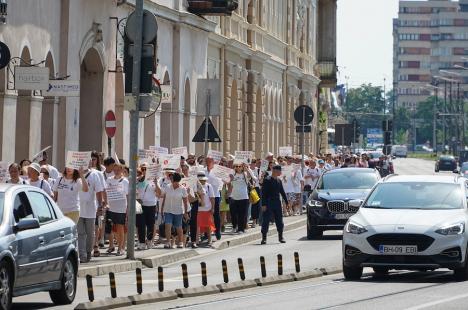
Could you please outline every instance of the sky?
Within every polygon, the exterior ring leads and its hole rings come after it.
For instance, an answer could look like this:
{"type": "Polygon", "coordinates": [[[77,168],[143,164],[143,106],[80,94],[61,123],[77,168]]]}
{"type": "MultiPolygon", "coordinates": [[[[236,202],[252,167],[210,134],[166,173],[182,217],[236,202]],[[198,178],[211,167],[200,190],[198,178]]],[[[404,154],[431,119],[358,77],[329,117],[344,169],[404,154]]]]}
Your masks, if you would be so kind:
{"type": "Polygon", "coordinates": [[[383,86],[386,77],[386,88],[390,89],[392,85],[393,55],[393,43],[392,28],[393,18],[396,18],[398,14],[398,0],[338,0],[337,35],[337,63],[339,67],[339,71],[338,79],[339,83],[346,83],[346,77],[348,77],[349,88],[359,87],[363,83],[371,83],[377,86],[383,86]]]}

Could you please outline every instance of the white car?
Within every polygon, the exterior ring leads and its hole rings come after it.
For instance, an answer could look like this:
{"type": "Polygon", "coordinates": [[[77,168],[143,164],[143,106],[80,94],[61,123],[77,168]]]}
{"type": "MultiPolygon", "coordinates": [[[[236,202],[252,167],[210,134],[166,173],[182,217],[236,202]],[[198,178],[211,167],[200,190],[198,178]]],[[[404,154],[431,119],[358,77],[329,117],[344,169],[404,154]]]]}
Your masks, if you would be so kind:
{"type": "Polygon", "coordinates": [[[468,280],[467,246],[468,240],[468,233],[466,229],[468,221],[467,198],[467,180],[459,176],[404,176],[392,175],[378,182],[368,196],[365,201],[351,201],[349,205],[359,205],[360,209],[346,224],[343,234],[343,270],[345,278],[355,280],[361,278],[364,267],[372,267],[377,274],[386,274],[390,269],[403,270],[419,270],[424,271],[445,268],[452,269],[457,280],[468,280]]]}

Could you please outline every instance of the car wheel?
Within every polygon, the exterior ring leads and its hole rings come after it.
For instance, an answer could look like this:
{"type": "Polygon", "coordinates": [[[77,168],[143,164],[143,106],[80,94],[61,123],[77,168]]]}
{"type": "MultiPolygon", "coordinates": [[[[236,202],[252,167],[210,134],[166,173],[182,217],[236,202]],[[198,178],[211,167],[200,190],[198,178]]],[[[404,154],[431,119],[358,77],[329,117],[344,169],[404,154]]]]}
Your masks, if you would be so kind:
{"type": "Polygon", "coordinates": [[[63,305],[70,304],[74,301],[76,293],[77,276],[77,272],[76,267],[74,263],[70,257],[69,257],[66,262],[62,273],[61,286],[60,290],[49,291],[50,297],[54,304],[59,305],[63,305]]]}
{"type": "Polygon", "coordinates": [[[11,271],[9,269],[9,265],[6,261],[2,261],[0,264],[0,309],[4,310],[8,310],[11,309],[12,301],[12,287],[13,289],[12,280],[13,280],[11,271]]]}
{"type": "Polygon", "coordinates": [[[383,276],[388,275],[389,271],[389,268],[383,267],[373,267],[373,270],[376,276],[383,276]]]}
{"type": "Polygon", "coordinates": [[[344,266],[343,264],[343,270],[344,278],[347,280],[359,280],[361,277],[363,272],[363,268],[361,267],[353,266],[355,267],[344,266]]]}

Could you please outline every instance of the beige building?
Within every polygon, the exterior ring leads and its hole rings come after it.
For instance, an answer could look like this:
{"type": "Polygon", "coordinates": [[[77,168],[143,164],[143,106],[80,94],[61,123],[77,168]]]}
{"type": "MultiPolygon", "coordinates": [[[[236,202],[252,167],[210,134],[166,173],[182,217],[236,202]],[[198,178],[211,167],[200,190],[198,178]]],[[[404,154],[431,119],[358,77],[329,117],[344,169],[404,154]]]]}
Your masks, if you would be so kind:
{"type": "Polygon", "coordinates": [[[440,87],[444,88],[445,81],[438,76],[460,80],[462,92],[468,90],[466,86],[468,82],[468,72],[462,67],[467,67],[468,63],[468,0],[457,1],[447,0],[429,0],[427,1],[400,1],[398,19],[394,19],[394,80],[397,91],[397,104],[412,109],[420,102],[426,99],[431,93],[432,89],[426,85],[438,81],[440,87]]]}
{"type": "MultiPolygon", "coordinates": [[[[317,122],[329,104],[329,90],[336,82],[336,0],[240,0],[238,9],[231,17],[203,18],[188,13],[183,0],[147,0],[144,7],[156,15],[158,23],[158,69],[155,76],[163,83],[172,87],[173,99],[171,104],[163,105],[157,113],[140,121],[139,148],[148,148],[151,144],[169,147],[189,146],[190,151],[202,152],[202,145],[190,142],[204,117],[196,114],[197,82],[199,78],[221,78],[221,116],[212,118],[224,143],[211,146],[227,152],[238,150],[253,150],[259,155],[285,145],[298,146],[298,135],[294,133],[293,109],[300,104],[309,104],[317,113],[306,143],[306,151],[318,151],[319,133],[326,135],[326,124],[317,122]]],[[[44,147],[51,145],[50,157],[55,165],[63,167],[66,150],[107,150],[107,138],[104,131],[104,116],[107,110],[114,110],[117,117],[117,133],[111,150],[128,160],[129,132],[129,114],[124,109],[124,78],[120,34],[125,19],[133,9],[133,1],[99,0],[9,0],[7,23],[0,26],[0,40],[8,45],[14,59],[7,68],[1,70],[0,97],[0,152],[2,161],[12,162],[31,157],[44,147]],[[42,91],[19,91],[14,88],[12,72],[15,66],[31,64],[50,67],[50,79],[67,77],[71,81],[80,81],[80,97],[44,97],[42,91]]],[[[326,137],[321,145],[326,149],[326,137]]]]}

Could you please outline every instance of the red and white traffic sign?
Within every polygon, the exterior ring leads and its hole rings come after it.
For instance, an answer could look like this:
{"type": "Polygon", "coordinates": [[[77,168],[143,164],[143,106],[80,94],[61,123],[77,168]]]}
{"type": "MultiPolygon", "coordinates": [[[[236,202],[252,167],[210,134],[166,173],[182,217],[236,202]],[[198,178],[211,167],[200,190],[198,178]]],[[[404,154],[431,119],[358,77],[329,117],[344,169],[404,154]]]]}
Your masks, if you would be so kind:
{"type": "Polygon", "coordinates": [[[106,133],[109,138],[113,138],[116,132],[116,118],[114,113],[112,110],[108,110],[105,116],[105,129],[106,133]]]}

